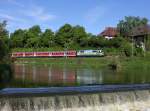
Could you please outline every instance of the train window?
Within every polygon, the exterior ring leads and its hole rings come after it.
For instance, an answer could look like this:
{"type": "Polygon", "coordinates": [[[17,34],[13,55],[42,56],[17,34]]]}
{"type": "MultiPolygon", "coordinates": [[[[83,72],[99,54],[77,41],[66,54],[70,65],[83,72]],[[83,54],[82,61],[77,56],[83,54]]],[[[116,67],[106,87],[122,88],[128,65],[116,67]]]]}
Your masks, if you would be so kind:
{"type": "Polygon", "coordinates": [[[93,50],[93,52],[98,52],[95,50],[93,50]]]}
{"type": "Polygon", "coordinates": [[[82,51],[81,49],[80,53],[84,53],[83,49],[82,51]]]}

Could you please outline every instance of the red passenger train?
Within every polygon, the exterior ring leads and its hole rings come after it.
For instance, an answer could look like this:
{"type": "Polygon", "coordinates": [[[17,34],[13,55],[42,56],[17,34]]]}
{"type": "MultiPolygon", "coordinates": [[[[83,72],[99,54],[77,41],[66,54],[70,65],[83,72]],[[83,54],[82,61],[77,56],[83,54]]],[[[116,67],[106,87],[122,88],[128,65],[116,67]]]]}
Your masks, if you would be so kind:
{"type": "Polygon", "coordinates": [[[76,57],[77,53],[76,55],[76,51],[53,51],[49,52],[16,52],[12,53],[12,55],[11,56],[15,58],[20,57],[67,57],[65,56],[70,57],[76,57]]]}

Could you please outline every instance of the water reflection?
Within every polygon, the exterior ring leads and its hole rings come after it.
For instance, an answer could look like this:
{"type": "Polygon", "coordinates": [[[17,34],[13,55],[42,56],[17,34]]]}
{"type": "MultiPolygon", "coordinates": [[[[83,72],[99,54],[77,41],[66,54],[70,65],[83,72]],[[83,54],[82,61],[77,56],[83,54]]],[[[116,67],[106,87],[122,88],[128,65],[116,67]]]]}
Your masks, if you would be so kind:
{"type": "Polygon", "coordinates": [[[56,83],[77,84],[102,84],[103,82],[102,71],[100,70],[95,70],[88,68],[70,68],[66,66],[61,67],[55,66],[37,66],[31,65],[19,64],[15,64],[15,76],[14,74],[15,79],[20,79],[23,81],[21,82],[27,81],[31,81],[35,83],[45,83],[49,84],[56,83]]]}
{"type": "Polygon", "coordinates": [[[76,81],[76,71],[72,69],[68,69],[67,67],[63,67],[62,69],[62,67],[48,66],[39,66],[19,64],[20,65],[15,65],[15,76],[14,74],[15,79],[20,79],[23,81],[21,82],[27,81],[31,81],[35,83],[45,83],[49,84],[54,83],[75,83],[76,81]]]}
{"type": "Polygon", "coordinates": [[[0,64],[0,88],[4,87],[12,80],[13,76],[12,72],[11,65],[7,64],[0,64]]]}
{"type": "Polygon", "coordinates": [[[150,81],[148,71],[143,72],[143,74],[142,75],[138,68],[138,70],[126,70],[121,72],[117,72],[113,70],[105,69],[100,69],[86,68],[88,67],[83,68],[79,68],[75,67],[75,68],[67,66],[68,65],[62,66],[58,66],[54,65],[48,66],[28,65],[22,64],[15,64],[14,69],[15,67],[15,74],[14,76],[15,80],[21,80],[23,84],[24,83],[28,84],[30,83],[37,84],[37,86],[41,86],[38,84],[51,85],[56,85],[56,84],[61,86],[62,85],[76,85],[95,84],[122,84],[145,83],[149,83],[150,81]]]}
{"type": "Polygon", "coordinates": [[[93,70],[88,68],[84,68],[82,69],[78,69],[77,72],[77,82],[83,84],[98,84],[96,83],[101,84],[103,83],[103,79],[102,70],[93,70]]]}

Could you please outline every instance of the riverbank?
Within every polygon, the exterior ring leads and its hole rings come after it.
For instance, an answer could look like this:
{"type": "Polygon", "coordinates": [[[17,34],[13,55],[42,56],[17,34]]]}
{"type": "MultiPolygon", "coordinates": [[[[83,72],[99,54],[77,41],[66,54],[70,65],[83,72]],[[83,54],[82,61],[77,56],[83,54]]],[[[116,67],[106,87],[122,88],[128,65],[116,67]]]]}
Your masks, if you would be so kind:
{"type": "Polygon", "coordinates": [[[56,65],[60,66],[67,65],[71,67],[86,67],[101,68],[105,67],[111,62],[107,61],[109,60],[103,57],[98,57],[94,58],[92,57],[90,58],[17,58],[15,62],[17,64],[21,63],[22,65],[22,63],[25,64],[44,65],[56,65]]]}
{"type": "Polygon", "coordinates": [[[119,66],[119,67],[124,69],[125,68],[129,69],[136,68],[150,68],[150,56],[148,55],[144,57],[127,57],[129,58],[125,57],[113,56],[101,57],[97,57],[83,58],[85,57],[79,58],[17,58],[15,61],[16,64],[22,63],[25,64],[44,65],[58,65],[60,66],[65,65],[69,65],[73,67],[73,66],[76,67],[76,66],[81,67],[86,67],[101,68],[109,66],[110,64],[119,66]]]}

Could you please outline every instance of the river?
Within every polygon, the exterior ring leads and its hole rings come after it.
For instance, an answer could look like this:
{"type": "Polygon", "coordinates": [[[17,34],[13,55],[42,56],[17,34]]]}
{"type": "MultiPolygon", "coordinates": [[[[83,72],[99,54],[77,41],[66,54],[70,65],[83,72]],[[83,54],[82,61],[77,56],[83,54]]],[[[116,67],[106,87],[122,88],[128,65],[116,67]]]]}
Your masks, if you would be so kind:
{"type": "Polygon", "coordinates": [[[138,70],[132,71],[118,72],[114,70],[111,70],[107,68],[102,68],[104,69],[99,68],[81,67],[71,67],[67,65],[60,66],[56,65],[38,65],[20,64],[14,64],[14,77],[13,82],[15,86],[13,87],[31,87],[50,86],[77,86],[88,85],[107,84],[129,84],[150,83],[150,79],[149,71],[140,71],[138,70]],[[20,83],[18,86],[14,83],[18,83],[19,82],[20,83]]]}
{"type": "MultiPolygon", "coordinates": [[[[81,67],[73,67],[66,65],[46,65],[26,64],[19,64],[13,64],[12,67],[13,70],[12,79],[7,79],[3,84],[3,90],[0,91],[1,96],[0,99],[0,111],[150,111],[150,90],[149,88],[150,79],[149,69],[137,69],[121,71],[112,70],[108,68],[103,68],[81,67]],[[141,90],[138,90],[139,86],[133,84],[146,84],[147,88],[142,88],[146,85],[140,86],[141,90]],[[46,95],[36,95],[39,91],[44,92],[46,95]],[[66,91],[71,92],[71,89],[74,93],[61,94],[66,91]],[[20,95],[14,96],[18,93],[22,94],[20,95]],[[124,90],[124,88],[129,89],[131,90],[124,90]],[[134,87],[132,90],[132,84],[134,87]],[[53,93],[52,95],[49,93],[53,93]],[[28,93],[28,95],[25,94],[28,93]]],[[[3,73],[8,73],[7,71],[3,71],[3,73]]]]}

